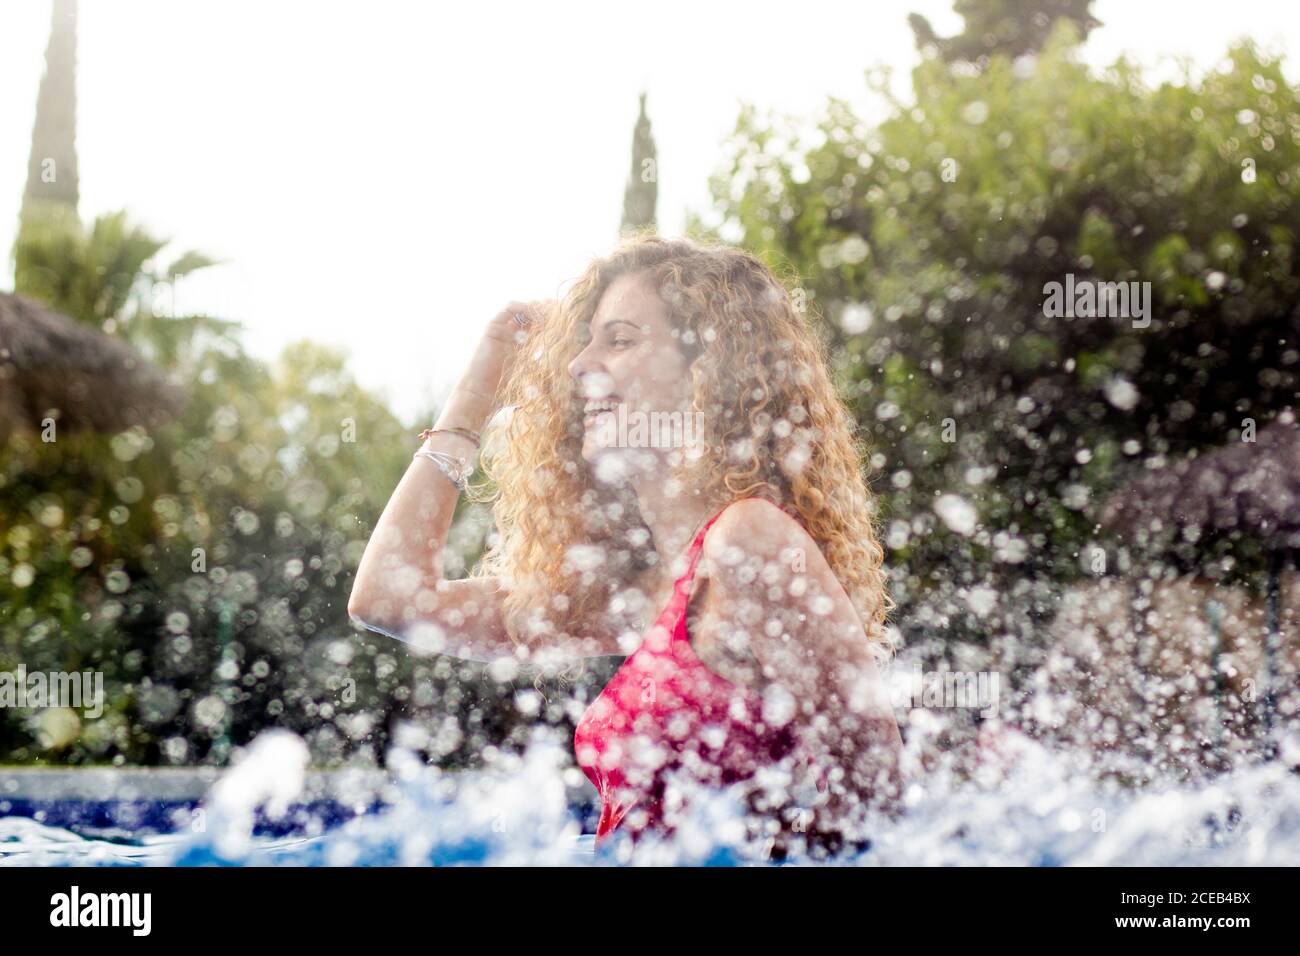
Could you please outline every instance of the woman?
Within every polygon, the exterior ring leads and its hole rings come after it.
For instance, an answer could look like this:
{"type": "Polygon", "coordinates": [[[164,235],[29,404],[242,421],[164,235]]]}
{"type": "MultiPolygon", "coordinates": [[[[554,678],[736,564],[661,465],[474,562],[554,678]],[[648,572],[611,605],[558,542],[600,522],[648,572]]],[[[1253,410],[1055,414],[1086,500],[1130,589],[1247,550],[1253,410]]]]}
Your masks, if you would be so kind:
{"type": "Polygon", "coordinates": [[[837,397],[811,327],[769,268],[744,251],[638,235],[592,263],[560,302],[512,303],[491,321],[470,365],[381,515],[357,572],[348,613],[364,626],[436,651],[488,662],[504,656],[537,664],[603,655],[630,655],[576,728],[574,755],[603,798],[598,844],[614,831],[670,833],[693,785],[741,785],[770,850],[781,856],[803,843],[813,854],[862,837],[862,815],[871,805],[894,806],[900,736],[877,666],[888,654],[882,557],[848,413],[837,397]],[[484,455],[484,471],[493,479],[497,537],[474,577],[444,581],[441,559],[456,502],[489,416],[503,405],[514,408],[484,455]]]}

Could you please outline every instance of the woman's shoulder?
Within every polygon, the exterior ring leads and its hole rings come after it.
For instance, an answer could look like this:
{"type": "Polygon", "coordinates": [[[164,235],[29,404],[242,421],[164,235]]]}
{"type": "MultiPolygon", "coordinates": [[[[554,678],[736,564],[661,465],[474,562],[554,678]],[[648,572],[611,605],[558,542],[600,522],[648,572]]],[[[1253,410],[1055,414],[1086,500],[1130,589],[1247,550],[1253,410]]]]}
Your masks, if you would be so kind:
{"type": "Polygon", "coordinates": [[[725,562],[729,549],[736,549],[749,555],[758,554],[778,556],[783,549],[796,548],[817,550],[816,544],[792,511],[764,497],[750,497],[735,501],[722,510],[706,535],[703,548],[705,556],[725,562]]]}

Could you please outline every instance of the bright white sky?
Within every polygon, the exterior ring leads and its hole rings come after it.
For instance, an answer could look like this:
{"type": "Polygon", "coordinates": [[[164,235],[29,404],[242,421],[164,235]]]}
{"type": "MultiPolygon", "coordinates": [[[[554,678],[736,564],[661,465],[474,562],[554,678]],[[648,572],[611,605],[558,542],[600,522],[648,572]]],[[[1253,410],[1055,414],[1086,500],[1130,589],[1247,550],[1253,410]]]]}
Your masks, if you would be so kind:
{"type": "MultiPolygon", "coordinates": [[[[286,343],[306,337],[346,349],[355,376],[407,418],[449,390],[488,318],[509,300],[552,296],[616,239],[639,92],[644,88],[659,153],[661,231],[679,234],[686,209],[708,207],[707,182],[742,102],[808,117],[834,94],[873,116],[862,75],[872,64],[893,64],[901,90],[917,58],[905,15],[920,11],[944,35],[961,26],[948,0],[662,1],[651,5],[602,2],[453,4],[390,0],[81,0],[78,141],[83,219],[120,207],[173,242],[175,254],[193,247],[230,263],[182,290],[182,303],[242,320],[251,352],[272,359],[286,343]]],[[[1291,0],[1098,0],[1094,12],[1104,23],[1085,47],[1089,63],[1108,64],[1122,51],[1167,72],[1169,55],[1185,54],[1206,67],[1218,62],[1232,37],[1247,35],[1292,55],[1300,48],[1300,23],[1291,0]]],[[[0,288],[11,288],[11,249],[49,25],[49,0],[3,0],[0,27],[0,288]]]]}

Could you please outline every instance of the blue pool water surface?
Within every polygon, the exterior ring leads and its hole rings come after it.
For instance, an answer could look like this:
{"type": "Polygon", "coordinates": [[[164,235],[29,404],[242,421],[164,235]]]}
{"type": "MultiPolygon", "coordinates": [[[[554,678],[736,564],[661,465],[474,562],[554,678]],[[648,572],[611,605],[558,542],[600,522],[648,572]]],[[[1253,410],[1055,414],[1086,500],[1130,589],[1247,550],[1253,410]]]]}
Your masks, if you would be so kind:
{"type": "MultiPolygon", "coordinates": [[[[323,775],[307,772],[307,749],[299,738],[277,730],[257,739],[237,766],[198,783],[163,774],[108,771],[79,797],[52,777],[17,787],[0,773],[0,865],[223,865],[348,866],[433,865],[753,865],[765,862],[745,840],[736,795],[721,790],[693,793],[672,841],[648,840],[635,848],[618,836],[596,851],[592,834],[582,832],[591,809],[572,806],[572,768],[559,742],[539,736],[513,764],[489,771],[446,775],[399,755],[386,774],[323,775]]],[[[957,780],[937,769],[909,784],[901,818],[877,823],[870,850],[832,862],[855,865],[1065,866],[1294,865],[1300,861],[1300,776],[1284,761],[1246,766],[1204,784],[1130,789],[1091,781],[1062,756],[1025,741],[1011,765],[991,769],[987,778],[957,780]]]]}

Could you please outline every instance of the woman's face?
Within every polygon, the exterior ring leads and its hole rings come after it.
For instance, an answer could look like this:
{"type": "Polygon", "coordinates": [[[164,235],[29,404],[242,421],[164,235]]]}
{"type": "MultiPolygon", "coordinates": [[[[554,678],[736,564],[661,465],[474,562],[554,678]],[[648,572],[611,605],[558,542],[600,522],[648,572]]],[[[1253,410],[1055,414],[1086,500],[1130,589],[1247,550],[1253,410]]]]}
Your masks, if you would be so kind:
{"type": "Polygon", "coordinates": [[[568,367],[577,384],[579,397],[585,400],[583,458],[590,462],[615,454],[627,463],[646,465],[660,456],[644,454],[663,450],[666,424],[682,421],[690,412],[691,387],[688,372],[689,362],[675,338],[664,302],[639,275],[624,275],[614,280],[606,290],[590,322],[590,342],[568,367]]]}

